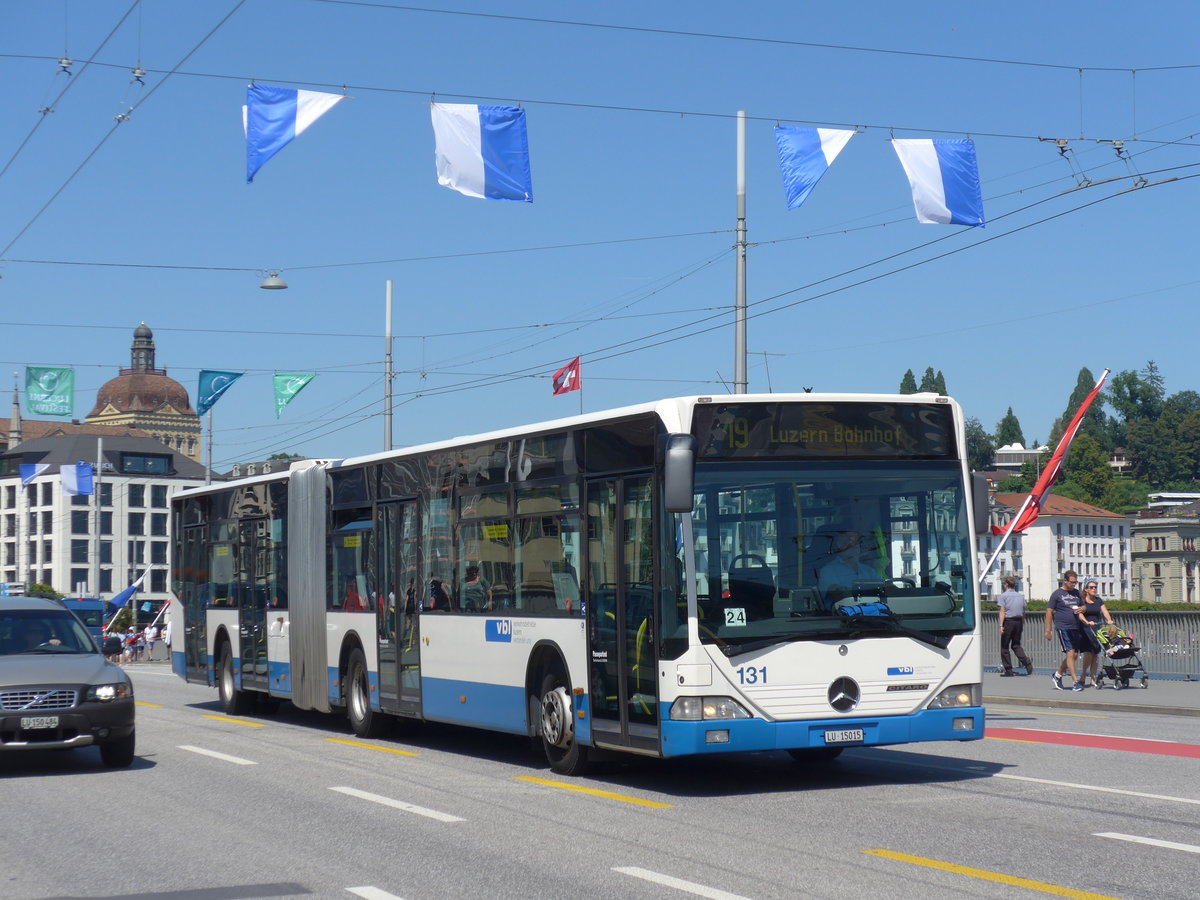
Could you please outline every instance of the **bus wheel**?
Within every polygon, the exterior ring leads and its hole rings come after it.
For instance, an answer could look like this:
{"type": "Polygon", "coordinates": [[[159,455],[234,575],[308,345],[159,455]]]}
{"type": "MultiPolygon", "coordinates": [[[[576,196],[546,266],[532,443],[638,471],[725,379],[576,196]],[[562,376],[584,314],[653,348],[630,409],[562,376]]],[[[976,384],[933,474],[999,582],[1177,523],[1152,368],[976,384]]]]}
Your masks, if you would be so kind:
{"type": "Polygon", "coordinates": [[[838,747],[818,747],[816,748],[793,749],[786,751],[798,762],[817,764],[830,762],[840,756],[844,748],[838,747]]]}
{"type": "Polygon", "coordinates": [[[233,658],[230,646],[227,642],[222,644],[219,658],[218,673],[218,689],[222,707],[226,714],[233,715],[246,715],[250,710],[252,699],[246,692],[237,689],[233,665],[233,658]]]}
{"type": "Polygon", "coordinates": [[[544,752],[552,770],[558,774],[576,776],[584,774],[589,766],[588,751],[575,740],[573,713],[571,698],[562,680],[556,674],[550,673],[544,677],[541,688],[540,717],[540,731],[544,752]]]}
{"type": "Polygon", "coordinates": [[[382,716],[371,709],[368,673],[364,655],[360,649],[355,649],[349,657],[345,687],[345,693],[348,718],[353,732],[360,737],[377,737],[382,731],[384,722],[382,716]]]}

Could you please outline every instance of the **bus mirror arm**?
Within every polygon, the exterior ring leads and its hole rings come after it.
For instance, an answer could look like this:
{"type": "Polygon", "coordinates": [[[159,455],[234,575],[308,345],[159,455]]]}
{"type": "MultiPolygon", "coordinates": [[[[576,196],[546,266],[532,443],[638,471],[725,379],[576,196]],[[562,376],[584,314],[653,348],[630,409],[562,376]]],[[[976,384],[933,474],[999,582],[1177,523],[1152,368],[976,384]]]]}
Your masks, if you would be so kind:
{"type": "Polygon", "coordinates": [[[694,481],[696,446],[696,439],[691,434],[668,434],[665,440],[663,464],[664,478],[664,499],[667,513],[691,513],[694,507],[694,481]]]}

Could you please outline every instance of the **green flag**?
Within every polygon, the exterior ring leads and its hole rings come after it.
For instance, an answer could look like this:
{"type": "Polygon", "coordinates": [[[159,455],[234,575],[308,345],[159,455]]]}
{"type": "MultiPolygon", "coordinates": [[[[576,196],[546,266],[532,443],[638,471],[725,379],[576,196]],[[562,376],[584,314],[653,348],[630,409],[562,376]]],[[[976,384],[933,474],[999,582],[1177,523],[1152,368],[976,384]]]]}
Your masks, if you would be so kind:
{"type": "Polygon", "coordinates": [[[315,377],[315,373],[310,374],[277,374],[273,377],[276,414],[278,419],[282,411],[299,392],[315,377]]]}
{"type": "Polygon", "coordinates": [[[26,367],[26,386],[25,399],[27,411],[32,414],[73,417],[74,383],[74,369],[70,368],[26,367]]]}

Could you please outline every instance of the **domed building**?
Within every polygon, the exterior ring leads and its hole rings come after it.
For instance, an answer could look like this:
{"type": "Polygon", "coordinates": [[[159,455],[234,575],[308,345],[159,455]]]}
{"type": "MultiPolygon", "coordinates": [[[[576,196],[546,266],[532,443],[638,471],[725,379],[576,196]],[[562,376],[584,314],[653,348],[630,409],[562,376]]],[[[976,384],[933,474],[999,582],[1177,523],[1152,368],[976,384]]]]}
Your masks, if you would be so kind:
{"type": "Polygon", "coordinates": [[[132,427],[144,431],[184,456],[199,463],[201,426],[199,417],[191,405],[185,388],[167,375],[166,369],[155,368],[155,346],[151,329],[143,321],[135,330],[131,350],[131,365],[99,388],[95,405],[85,420],[89,424],[132,427]]]}

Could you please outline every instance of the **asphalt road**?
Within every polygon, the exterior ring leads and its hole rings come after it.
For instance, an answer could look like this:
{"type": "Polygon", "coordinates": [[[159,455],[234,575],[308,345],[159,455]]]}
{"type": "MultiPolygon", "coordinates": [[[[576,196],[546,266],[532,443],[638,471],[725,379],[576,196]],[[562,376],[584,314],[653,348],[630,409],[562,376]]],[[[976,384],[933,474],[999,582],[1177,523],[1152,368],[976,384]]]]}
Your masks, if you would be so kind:
{"type": "Polygon", "coordinates": [[[348,733],[344,720],[283,708],[277,715],[231,719],[222,715],[213,690],[185,684],[157,665],[131,666],[139,697],[138,758],[129,770],[104,771],[94,749],[38,757],[0,756],[0,899],[137,898],[141,900],[239,900],[243,898],[680,898],[1008,898],[1019,896],[1194,898],[1200,895],[1200,736],[1195,719],[1160,709],[1050,708],[992,701],[987,740],[848,751],[832,765],[806,769],[781,752],[669,762],[642,761],[573,780],[554,776],[520,738],[431,726],[415,734],[361,742],[348,733]]]}

